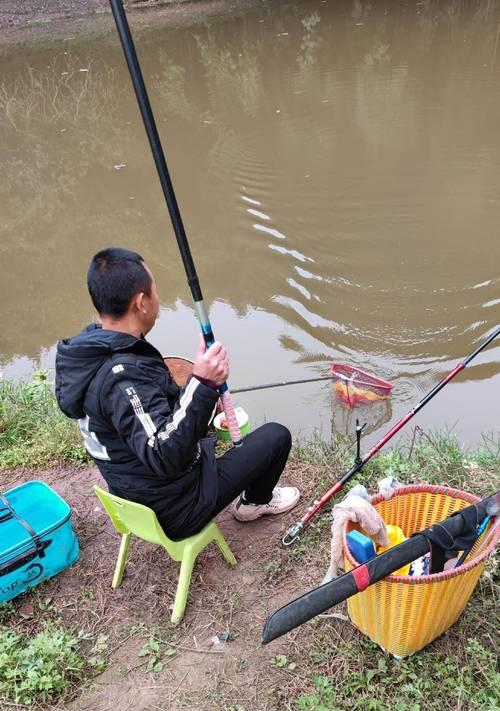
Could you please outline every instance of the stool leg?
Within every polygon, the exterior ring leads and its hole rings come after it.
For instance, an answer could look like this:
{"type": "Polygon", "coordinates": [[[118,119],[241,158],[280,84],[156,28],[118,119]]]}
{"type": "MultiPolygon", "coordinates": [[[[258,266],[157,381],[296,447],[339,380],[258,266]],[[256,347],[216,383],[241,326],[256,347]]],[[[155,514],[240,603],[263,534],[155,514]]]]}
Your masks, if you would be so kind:
{"type": "Polygon", "coordinates": [[[218,528],[214,535],[214,540],[222,554],[225,560],[231,565],[236,565],[237,561],[234,555],[230,549],[221,532],[218,528]]]}
{"type": "Polygon", "coordinates": [[[179,623],[183,617],[187,602],[187,598],[196,555],[193,551],[186,547],[183,555],[173,610],[171,618],[171,622],[175,624],[179,623]]]}
{"type": "Polygon", "coordinates": [[[117,588],[121,584],[125,567],[127,561],[129,544],[131,533],[127,533],[122,535],[122,537],[119,552],[112,583],[112,588],[117,588]]]}

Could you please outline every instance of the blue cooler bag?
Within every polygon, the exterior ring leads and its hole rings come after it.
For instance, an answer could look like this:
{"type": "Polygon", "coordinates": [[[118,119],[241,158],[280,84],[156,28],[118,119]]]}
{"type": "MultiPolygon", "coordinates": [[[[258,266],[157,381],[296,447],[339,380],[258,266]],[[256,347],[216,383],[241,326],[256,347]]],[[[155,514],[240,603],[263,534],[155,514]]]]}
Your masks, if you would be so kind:
{"type": "Polygon", "coordinates": [[[31,481],[14,488],[0,495],[0,603],[11,599],[44,580],[55,575],[75,562],[79,555],[79,545],[70,520],[71,510],[68,504],[48,486],[40,481],[31,481]]]}

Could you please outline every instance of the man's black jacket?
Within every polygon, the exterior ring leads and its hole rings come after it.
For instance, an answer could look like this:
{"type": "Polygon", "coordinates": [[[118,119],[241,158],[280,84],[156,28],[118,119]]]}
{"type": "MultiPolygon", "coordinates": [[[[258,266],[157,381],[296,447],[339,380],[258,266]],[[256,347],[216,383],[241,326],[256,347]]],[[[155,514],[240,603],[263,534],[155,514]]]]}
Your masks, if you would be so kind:
{"type": "Polygon", "coordinates": [[[56,361],[56,397],[63,412],[71,418],[78,419],[86,448],[100,470],[111,492],[123,498],[145,504],[153,508],[166,532],[180,537],[182,529],[193,524],[212,507],[217,496],[217,481],[213,439],[204,439],[218,396],[218,392],[192,377],[184,390],[180,390],[172,379],[159,352],[145,340],[127,334],[106,330],[92,323],[78,335],[58,343],[56,361]]]}

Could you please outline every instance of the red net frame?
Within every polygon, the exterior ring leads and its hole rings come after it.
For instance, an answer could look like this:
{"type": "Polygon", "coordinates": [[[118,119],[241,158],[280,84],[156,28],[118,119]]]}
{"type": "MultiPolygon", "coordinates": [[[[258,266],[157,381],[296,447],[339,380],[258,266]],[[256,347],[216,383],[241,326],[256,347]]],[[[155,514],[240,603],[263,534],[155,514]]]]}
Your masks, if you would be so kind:
{"type": "Polygon", "coordinates": [[[385,399],[389,396],[393,386],[391,383],[381,378],[372,375],[358,368],[348,365],[332,363],[331,367],[332,375],[334,382],[334,388],[338,396],[351,407],[359,403],[365,403],[377,400],[385,399]]]}

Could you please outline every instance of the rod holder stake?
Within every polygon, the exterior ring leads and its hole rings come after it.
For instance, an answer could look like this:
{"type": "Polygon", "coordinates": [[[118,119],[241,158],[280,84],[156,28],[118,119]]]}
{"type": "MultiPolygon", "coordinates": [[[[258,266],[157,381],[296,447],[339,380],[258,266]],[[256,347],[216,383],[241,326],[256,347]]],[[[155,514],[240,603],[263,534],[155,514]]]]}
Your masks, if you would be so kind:
{"type": "Polygon", "coordinates": [[[356,430],[357,448],[355,462],[356,466],[358,466],[362,463],[361,452],[361,446],[360,448],[361,440],[361,436],[363,429],[366,427],[367,423],[366,421],[361,427],[359,419],[356,419],[356,430]]]}

